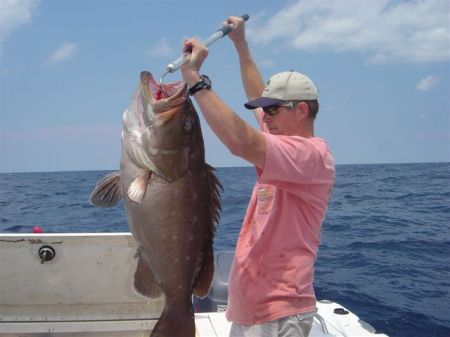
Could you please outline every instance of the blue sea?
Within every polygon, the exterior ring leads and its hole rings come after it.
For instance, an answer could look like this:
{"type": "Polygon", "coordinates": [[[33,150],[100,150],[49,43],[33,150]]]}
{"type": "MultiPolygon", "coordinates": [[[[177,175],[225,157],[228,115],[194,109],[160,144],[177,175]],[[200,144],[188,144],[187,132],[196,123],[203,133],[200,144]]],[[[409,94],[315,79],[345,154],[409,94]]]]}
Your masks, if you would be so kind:
{"type": "MultiPolygon", "coordinates": [[[[350,309],[381,332],[394,336],[405,337],[450,336],[450,163],[425,163],[417,164],[341,165],[336,168],[337,177],[326,219],[323,225],[322,241],[316,267],[315,288],[318,299],[327,299],[335,301],[350,309]]],[[[123,204],[111,209],[93,208],[87,200],[97,180],[104,176],[108,171],[84,171],[80,172],[11,173],[0,174],[0,232],[13,233],[29,233],[35,225],[42,226],[46,232],[122,232],[128,230],[123,204]]],[[[215,241],[215,250],[228,250],[234,248],[255,178],[254,169],[248,168],[219,168],[216,172],[223,185],[221,222],[215,241]]]]}

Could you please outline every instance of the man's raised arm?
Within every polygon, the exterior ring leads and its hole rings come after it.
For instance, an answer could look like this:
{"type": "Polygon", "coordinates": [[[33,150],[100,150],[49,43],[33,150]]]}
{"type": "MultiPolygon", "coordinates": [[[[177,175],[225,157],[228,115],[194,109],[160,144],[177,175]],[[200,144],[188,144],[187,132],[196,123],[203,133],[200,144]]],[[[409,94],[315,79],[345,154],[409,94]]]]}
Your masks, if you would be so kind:
{"type": "MultiPolygon", "coordinates": [[[[234,44],[239,57],[242,82],[248,100],[252,100],[261,96],[264,88],[264,82],[260,73],[254,61],[249,49],[248,44],[245,38],[245,21],[240,17],[230,16],[225,23],[234,25],[235,29],[231,31],[228,35],[234,44]]],[[[256,119],[259,121],[258,114],[254,110],[256,119]]]]}

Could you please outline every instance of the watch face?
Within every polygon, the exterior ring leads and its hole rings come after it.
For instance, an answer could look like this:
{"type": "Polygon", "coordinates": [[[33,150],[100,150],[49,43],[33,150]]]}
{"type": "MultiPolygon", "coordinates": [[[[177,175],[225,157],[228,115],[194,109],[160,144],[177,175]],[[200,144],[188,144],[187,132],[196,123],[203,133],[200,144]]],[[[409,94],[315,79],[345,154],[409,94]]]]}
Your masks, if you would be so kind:
{"type": "Polygon", "coordinates": [[[211,82],[211,81],[208,76],[204,75],[202,75],[201,78],[206,85],[206,86],[210,88],[212,83],[211,82]]]}

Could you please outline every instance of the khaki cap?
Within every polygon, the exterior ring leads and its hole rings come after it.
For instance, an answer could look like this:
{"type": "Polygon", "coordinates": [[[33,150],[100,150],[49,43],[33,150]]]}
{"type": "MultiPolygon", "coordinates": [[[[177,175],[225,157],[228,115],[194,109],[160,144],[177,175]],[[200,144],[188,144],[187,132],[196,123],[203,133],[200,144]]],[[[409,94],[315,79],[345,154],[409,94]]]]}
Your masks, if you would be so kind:
{"type": "Polygon", "coordinates": [[[243,105],[248,109],[254,109],[260,107],[264,107],[271,106],[283,103],[285,101],[293,101],[314,100],[318,100],[318,90],[310,78],[303,74],[293,71],[285,71],[274,75],[269,79],[261,97],[250,101],[243,105]]]}

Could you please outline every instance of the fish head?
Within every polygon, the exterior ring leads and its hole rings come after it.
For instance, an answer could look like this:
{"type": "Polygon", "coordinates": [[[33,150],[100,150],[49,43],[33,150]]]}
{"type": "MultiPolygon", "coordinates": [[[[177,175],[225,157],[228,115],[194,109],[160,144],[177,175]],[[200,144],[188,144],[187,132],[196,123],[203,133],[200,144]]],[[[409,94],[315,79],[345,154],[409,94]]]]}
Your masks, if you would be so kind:
{"type": "Polygon", "coordinates": [[[140,75],[140,84],[134,96],[132,104],[125,113],[132,114],[124,120],[124,128],[128,129],[136,141],[135,143],[140,149],[130,149],[133,154],[129,157],[138,157],[134,154],[140,152],[138,160],[140,165],[158,175],[168,182],[174,181],[185,174],[196,160],[204,155],[204,147],[198,115],[187,93],[187,84],[181,81],[161,85],[154,78],[150,72],[144,70],[140,75]],[[129,122],[127,126],[126,120],[129,122]]]}

